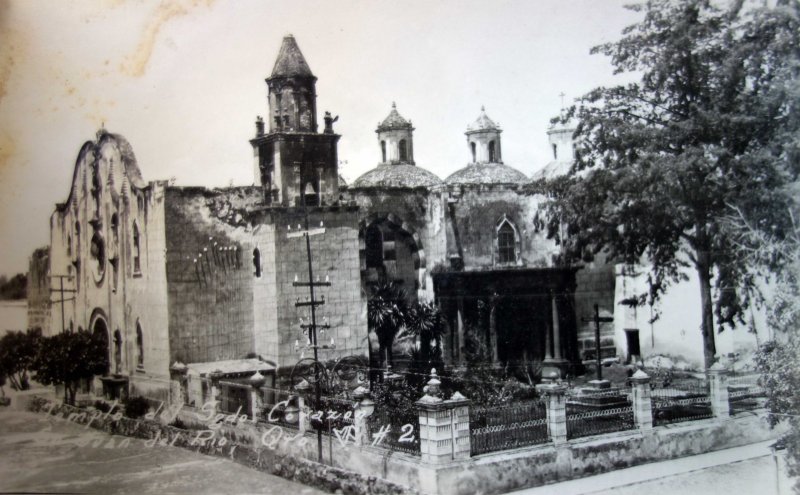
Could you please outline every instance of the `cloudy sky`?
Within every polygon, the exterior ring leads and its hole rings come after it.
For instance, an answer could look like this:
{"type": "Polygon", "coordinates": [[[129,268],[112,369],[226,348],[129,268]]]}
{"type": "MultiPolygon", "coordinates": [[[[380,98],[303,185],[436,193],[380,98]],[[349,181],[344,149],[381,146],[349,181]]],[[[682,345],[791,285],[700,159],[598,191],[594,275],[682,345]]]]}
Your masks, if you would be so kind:
{"type": "Polygon", "coordinates": [[[546,132],[549,119],[560,111],[562,91],[567,102],[596,86],[615,83],[607,58],[589,54],[591,46],[618,38],[623,27],[636,21],[638,15],[621,8],[630,0],[427,1],[283,1],[181,0],[177,1],[109,0],[59,2],[40,0],[0,1],[0,275],[26,271],[30,251],[49,242],[48,220],[55,204],[66,199],[77,153],[101,126],[125,136],[132,144],[145,180],[174,179],[178,185],[226,186],[253,183],[251,139],[256,115],[266,115],[266,83],[284,34],[293,34],[317,78],[319,116],[326,110],[340,116],[335,128],[342,136],[339,148],[342,174],[349,182],[376,165],[380,155],[374,131],[396,100],[399,112],[415,124],[415,158],[418,164],[443,178],[466,164],[468,156],[464,131],[485,104],[488,115],[503,126],[503,161],[529,175],[549,162],[546,132]]]}

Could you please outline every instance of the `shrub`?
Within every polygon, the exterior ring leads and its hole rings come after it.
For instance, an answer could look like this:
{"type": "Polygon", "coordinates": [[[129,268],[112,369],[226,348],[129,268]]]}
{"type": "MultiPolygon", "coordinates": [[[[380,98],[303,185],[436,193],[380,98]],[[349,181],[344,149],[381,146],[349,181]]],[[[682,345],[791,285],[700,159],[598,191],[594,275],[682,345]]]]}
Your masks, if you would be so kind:
{"type": "Polygon", "coordinates": [[[147,413],[149,409],[149,401],[142,397],[131,397],[125,401],[124,405],[125,405],[124,413],[127,417],[135,419],[140,417],[147,413]]]}

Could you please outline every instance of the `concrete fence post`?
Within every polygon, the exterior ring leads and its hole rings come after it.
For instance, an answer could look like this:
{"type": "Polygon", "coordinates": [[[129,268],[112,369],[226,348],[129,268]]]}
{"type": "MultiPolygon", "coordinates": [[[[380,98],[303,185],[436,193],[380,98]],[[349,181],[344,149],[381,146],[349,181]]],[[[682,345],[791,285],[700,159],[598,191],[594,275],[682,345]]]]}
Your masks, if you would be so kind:
{"type": "Polygon", "coordinates": [[[375,404],[369,396],[369,390],[362,386],[358,386],[353,392],[353,397],[358,401],[355,408],[354,413],[353,424],[355,432],[355,444],[360,446],[369,444],[370,440],[369,436],[370,434],[368,427],[368,419],[373,413],[375,408],[375,404]]]}
{"type": "Polygon", "coordinates": [[[643,370],[639,369],[633,375],[630,379],[632,386],[632,403],[635,424],[638,429],[643,430],[651,430],[653,427],[652,404],[650,384],[650,378],[643,370]]]}
{"type": "Polygon", "coordinates": [[[443,400],[440,396],[440,383],[436,370],[432,369],[430,378],[425,389],[425,395],[415,403],[419,412],[419,431],[421,459],[424,463],[437,464],[445,463],[455,459],[469,458],[471,450],[469,423],[469,401],[457,391],[450,400],[443,400]]]}
{"type": "Polygon", "coordinates": [[[219,382],[222,375],[222,371],[215,371],[208,374],[210,382],[210,400],[213,406],[215,413],[219,412],[221,408],[219,403],[220,399],[220,389],[219,382]]]}
{"type": "Polygon", "coordinates": [[[184,397],[184,389],[187,382],[187,375],[188,367],[179,361],[175,361],[169,370],[170,374],[170,398],[171,404],[176,404],[183,405],[186,401],[187,397],[184,397]]]}
{"type": "Polygon", "coordinates": [[[715,418],[726,419],[730,416],[730,410],[728,388],[728,371],[721,363],[717,362],[706,371],[709,382],[709,392],[712,412],[715,418]]]}
{"type": "Polygon", "coordinates": [[[548,432],[548,436],[555,445],[564,444],[567,440],[566,395],[567,387],[559,383],[551,383],[540,385],[536,388],[546,399],[546,413],[548,432]]]}
{"type": "Polygon", "coordinates": [[[254,421],[258,420],[262,415],[263,407],[261,388],[267,379],[257,371],[248,379],[248,381],[251,387],[250,392],[250,403],[251,409],[249,412],[254,421]]]}

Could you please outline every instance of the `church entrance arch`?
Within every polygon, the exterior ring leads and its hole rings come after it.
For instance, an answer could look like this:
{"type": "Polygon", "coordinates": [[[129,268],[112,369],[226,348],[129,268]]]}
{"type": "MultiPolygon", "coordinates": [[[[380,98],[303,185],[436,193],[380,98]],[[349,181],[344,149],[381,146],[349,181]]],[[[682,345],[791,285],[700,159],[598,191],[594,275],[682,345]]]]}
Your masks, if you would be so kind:
{"type": "Polygon", "coordinates": [[[104,373],[106,376],[110,370],[111,342],[109,330],[106,318],[104,312],[100,309],[95,309],[92,314],[89,327],[94,337],[102,341],[107,352],[107,361],[104,373]]]}
{"type": "Polygon", "coordinates": [[[414,230],[392,214],[384,216],[376,216],[361,223],[359,236],[363,241],[361,254],[362,280],[365,285],[364,289],[369,295],[371,287],[388,283],[394,283],[406,293],[409,303],[417,300],[419,291],[423,288],[425,272],[424,252],[421,248],[419,237],[414,230]]]}

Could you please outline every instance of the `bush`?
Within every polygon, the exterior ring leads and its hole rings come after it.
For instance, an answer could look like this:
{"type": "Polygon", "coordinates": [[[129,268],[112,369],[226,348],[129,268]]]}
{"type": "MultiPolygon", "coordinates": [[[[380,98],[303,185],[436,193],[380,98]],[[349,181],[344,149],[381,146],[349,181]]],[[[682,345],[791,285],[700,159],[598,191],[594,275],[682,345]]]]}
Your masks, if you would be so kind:
{"type": "Polygon", "coordinates": [[[147,413],[149,409],[149,401],[142,397],[131,397],[125,401],[124,405],[125,405],[124,413],[127,417],[135,419],[141,417],[147,413]]]}

